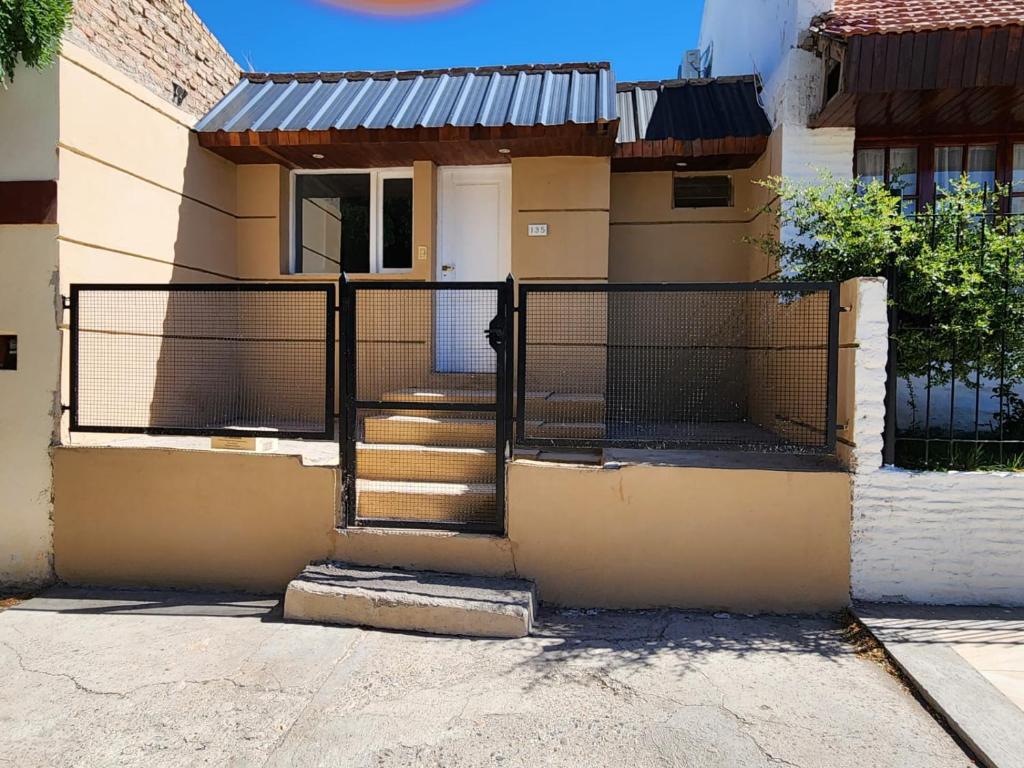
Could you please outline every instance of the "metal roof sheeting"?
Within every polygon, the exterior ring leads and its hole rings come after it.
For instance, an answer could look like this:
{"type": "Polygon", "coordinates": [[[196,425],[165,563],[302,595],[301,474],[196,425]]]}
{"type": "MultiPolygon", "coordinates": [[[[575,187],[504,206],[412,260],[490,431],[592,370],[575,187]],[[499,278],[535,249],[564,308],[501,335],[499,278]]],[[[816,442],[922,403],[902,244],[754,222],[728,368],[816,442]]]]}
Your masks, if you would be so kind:
{"type": "Polygon", "coordinates": [[[758,99],[758,81],[752,76],[697,80],[685,80],[618,84],[617,109],[620,121],[617,144],[667,139],[688,140],[770,136],[771,126],[758,99]]]}
{"type": "Polygon", "coordinates": [[[195,127],[199,132],[242,131],[413,128],[587,124],[610,122],[617,118],[615,79],[607,62],[591,64],[536,65],[405,72],[363,72],[272,75],[245,73],[241,82],[218,103],[195,127]]]}

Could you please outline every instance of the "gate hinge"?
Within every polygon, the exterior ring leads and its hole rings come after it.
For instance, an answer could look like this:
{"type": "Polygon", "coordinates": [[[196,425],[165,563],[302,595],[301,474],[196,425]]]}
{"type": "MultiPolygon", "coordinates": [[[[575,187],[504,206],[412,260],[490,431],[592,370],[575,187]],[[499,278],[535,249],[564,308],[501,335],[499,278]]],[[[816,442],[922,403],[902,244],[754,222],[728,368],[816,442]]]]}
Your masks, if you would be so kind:
{"type": "Polygon", "coordinates": [[[71,309],[71,301],[70,297],[62,294],[60,296],[62,303],[62,309],[71,309]]]}

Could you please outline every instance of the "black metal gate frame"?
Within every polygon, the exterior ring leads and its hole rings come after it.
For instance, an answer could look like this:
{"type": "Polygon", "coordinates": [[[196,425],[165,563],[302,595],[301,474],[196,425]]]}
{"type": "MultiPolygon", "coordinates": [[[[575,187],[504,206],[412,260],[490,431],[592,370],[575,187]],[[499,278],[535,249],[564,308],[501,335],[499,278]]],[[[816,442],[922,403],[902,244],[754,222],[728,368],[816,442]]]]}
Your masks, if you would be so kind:
{"type": "Polygon", "coordinates": [[[288,439],[335,440],[334,424],[336,291],[334,283],[303,283],[152,284],[111,283],[71,284],[68,308],[70,312],[70,377],[69,432],[124,433],[155,435],[252,437],[274,437],[288,439]],[[277,431],[237,429],[121,426],[82,424],[79,419],[79,321],[80,293],[92,291],[158,292],[175,293],[220,292],[224,293],[245,292],[256,293],[323,292],[325,299],[325,359],[324,428],[322,432],[300,431],[277,431]]]}
{"type": "Polygon", "coordinates": [[[502,535],[505,529],[505,463],[511,456],[513,387],[509,372],[513,369],[514,351],[512,332],[514,325],[514,279],[510,276],[503,282],[453,282],[396,280],[388,281],[352,281],[343,275],[340,284],[340,358],[343,364],[340,389],[341,401],[340,437],[341,503],[345,525],[356,527],[421,528],[502,535]],[[357,520],[356,497],[357,459],[356,452],[358,410],[407,410],[449,412],[477,412],[494,414],[496,431],[495,446],[495,525],[487,526],[470,523],[387,520],[378,524],[357,520]],[[497,294],[496,315],[487,331],[488,338],[496,353],[494,403],[466,402],[417,402],[362,400],[357,398],[357,291],[492,290],[497,294]]]}
{"type": "Polygon", "coordinates": [[[518,295],[518,352],[516,382],[515,423],[516,445],[529,448],[552,447],[594,449],[598,448],[679,449],[692,448],[693,444],[682,441],[526,437],[525,422],[526,395],[528,298],[531,293],[555,293],[678,292],[763,292],[776,293],[827,292],[829,297],[829,309],[827,353],[826,427],[824,445],[815,452],[827,454],[834,452],[837,439],[838,356],[839,342],[839,317],[842,310],[839,303],[839,284],[834,282],[734,282],[730,283],[554,283],[520,284],[518,295]]]}

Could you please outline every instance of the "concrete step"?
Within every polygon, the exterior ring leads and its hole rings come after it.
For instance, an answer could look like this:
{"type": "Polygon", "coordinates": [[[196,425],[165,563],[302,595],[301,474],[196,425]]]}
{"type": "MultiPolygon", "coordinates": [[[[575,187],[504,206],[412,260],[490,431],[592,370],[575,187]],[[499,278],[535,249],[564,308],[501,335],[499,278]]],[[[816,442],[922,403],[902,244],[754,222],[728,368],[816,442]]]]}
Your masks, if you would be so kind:
{"type": "Polygon", "coordinates": [[[594,423],[603,422],[605,418],[605,397],[600,394],[572,393],[562,393],[554,392],[542,397],[527,397],[526,410],[526,419],[559,422],[585,422],[594,423]]]}
{"type": "Polygon", "coordinates": [[[531,631],[537,603],[534,584],[523,580],[500,579],[438,573],[375,569],[335,563],[326,563],[307,566],[287,587],[283,614],[287,620],[360,626],[448,635],[501,638],[518,638],[527,636],[531,631]]]}
{"type": "Polygon", "coordinates": [[[493,522],[496,511],[496,491],[494,483],[455,483],[367,480],[358,479],[356,483],[356,500],[357,516],[363,521],[477,522],[485,523],[493,522]]]}
{"type": "MultiPolygon", "coordinates": [[[[533,420],[603,422],[605,417],[605,399],[602,394],[584,393],[567,393],[544,391],[528,391],[526,395],[527,405],[526,418],[533,420]]],[[[494,403],[494,390],[447,389],[441,388],[406,388],[385,393],[381,399],[385,401],[420,403],[494,403]]],[[[437,411],[405,410],[396,413],[425,416],[437,415],[437,411]]]]}
{"type": "Polygon", "coordinates": [[[526,420],[526,433],[532,437],[555,438],[578,438],[601,439],[605,437],[606,430],[604,422],[577,422],[567,423],[555,421],[526,420]]]}
{"type": "Polygon", "coordinates": [[[496,471],[494,451],[481,448],[468,448],[397,444],[376,444],[358,443],[357,448],[357,470],[359,477],[369,480],[418,481],[453,483],[493,483],[496,471]]]}
{"type": "Polygon", "coordinates": [[[493,447],[495,440],[495,421],[488,419],[460,418],[456,416],[419,416],[402,414],[368,416],[365,420],[364,439],[366,443],[466,447],[493,447]]]}

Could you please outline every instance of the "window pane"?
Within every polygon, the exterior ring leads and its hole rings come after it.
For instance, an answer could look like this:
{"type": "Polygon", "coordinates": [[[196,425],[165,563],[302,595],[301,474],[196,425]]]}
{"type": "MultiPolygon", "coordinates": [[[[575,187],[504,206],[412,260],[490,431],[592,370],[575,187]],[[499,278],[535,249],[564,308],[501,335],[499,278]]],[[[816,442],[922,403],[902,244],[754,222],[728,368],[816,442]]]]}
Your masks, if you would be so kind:
{"type": "Polygon", "coordinates": [[[369,234],[370,230],[370,178],[368,174],[349,174],[327,175],[298,175],[296,184],[297,198],[298,231],[302,234],[297,262],[298,271],[306,273],[337,273],[343,270],[352,273],[370,272],[369,234]]]}
{"type": "Polygon", "coordinates": [[[865,185],[873,181],[884,181],[885,167],[885,149],[863,149],[856,152],[856,161],[857,175],[865,185]]]}
{"type": "Polygon", "coordinates": [[[412,205],[413,183],[411,178],[389,178],[383,180],[382,238],[382,266],[386,269],[410,269],[412,265],[412,205]]]}
{"type": "Polygon", "coordinates": [[[980,185],[987,185],[989,190],[994,190],[996,178],[996,169],[997,149],[995,145],[983,145],[968,147],[968,174],[971,181],[980,185]]]}
{"type": "Polygon", "coordinates": [[[732,179],[728,176],[701,176],[699,177],[673,177],[673,204],[675,208],[732,207],[732,179]]]}
{"type": "Polygon", "coordinates": [[[1020,196],[1012,197],[1011,206],[1011,213],[1016,214],[1024,214],[1024,197],[1020,196]]]}
{"type": "Polygon", "coordinates": [[[917,192],[917,148],[910,148],[894,148],[890,150],[890,183],[894,189],[898,187],[903,196],[914,196],[917,192]]]}
{"type": "Polygon", "coordinates": [[[934,168],[935,172],[935,186],[940,191],[948,187],[953,180],[959,179],[963,172],[963,147],[936,147],[934,168]]]}
{"type": "Polygon", "coordinates": [[[1024,191],[1024,144],[1015,144],[1013,151],[1013,165],[1012,180],[1014,191],[1024,191]]]}

